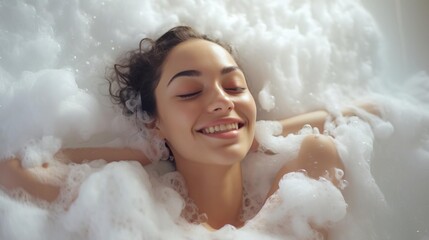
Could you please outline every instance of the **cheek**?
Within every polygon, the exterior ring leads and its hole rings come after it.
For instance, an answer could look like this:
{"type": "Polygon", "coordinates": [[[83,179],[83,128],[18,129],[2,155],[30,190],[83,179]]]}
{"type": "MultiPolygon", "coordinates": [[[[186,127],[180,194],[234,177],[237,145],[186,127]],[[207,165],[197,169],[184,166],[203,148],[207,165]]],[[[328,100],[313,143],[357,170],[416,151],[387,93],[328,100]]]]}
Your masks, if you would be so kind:
{"type": "Polygon", "coordinates": [[[252,135],[252,137],[255,132],[255,129],[257,113],[256,104],[252,96],[250,94],[243,103],[243,110],[247,117],[249,122],[248,123],[249,130],[252,135]]]}
{"type": "Polygon", "coordinates": [[[195,111],[190,110],[190,109],[171,104],[165,106],[161,106],[158,110],[159,116],[159,129],[164,138],[170,141],[174,141],[174,138],[182,138],[186,132],[187,133],[192,130],[192,125],[194,121],[195,115],[195,111]]]}
{"type": "Polygon", "coordinates": [[[249,118],[249,120],[256,121],[256,104],[252,95],[248,94],[250,95],[243,96],[242,102],[243,108],[246,112],[249,118]]]}

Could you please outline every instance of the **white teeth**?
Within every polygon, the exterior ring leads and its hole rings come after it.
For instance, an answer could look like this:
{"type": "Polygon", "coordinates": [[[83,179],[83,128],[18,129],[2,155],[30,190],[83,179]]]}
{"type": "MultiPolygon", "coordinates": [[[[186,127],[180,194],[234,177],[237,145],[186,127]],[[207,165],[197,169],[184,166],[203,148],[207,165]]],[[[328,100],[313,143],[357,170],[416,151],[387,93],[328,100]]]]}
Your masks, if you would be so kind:
{"type": "Polygon", "coordinates": [[[209,127],[202,130],[202,132],[206,134],[210,134],[218,132],[223,132],[233,130],[237,130],[238,128],[238,123],[232,123],[230,124],[223,124],[209,127]]]}

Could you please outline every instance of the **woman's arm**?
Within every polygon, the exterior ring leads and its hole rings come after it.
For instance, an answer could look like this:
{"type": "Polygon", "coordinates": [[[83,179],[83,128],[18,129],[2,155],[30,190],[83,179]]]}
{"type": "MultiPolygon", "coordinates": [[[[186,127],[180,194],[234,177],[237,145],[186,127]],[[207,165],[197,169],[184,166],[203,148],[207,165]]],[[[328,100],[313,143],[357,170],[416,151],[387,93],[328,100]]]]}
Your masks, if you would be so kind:
{"type": "Polygon", "coordinates": [[[282,135],[286,136],[291,133],[296,133],[303,128],[304,125],[308,124],[319,129],[320,132],[323,132],[324,128],[324,125],[326,120],[329,115],[327,111],[322,110],[318,110],[320,111],[316,111],[307,113],[284,119],[279,121],[281,124],[283,128],[282,135]]]}
{"type": "Polygon", "coordinates": [[[50,184],[43,183],[28,171],[22,168],[20,161],[15,158],[4,160],[0,161],[0,187],[5,189],[9,191],[19,188],[21,188],[27,192],[31,195],[37,198],[45,200],[51,202],[55,200],[59,194],[60,190],[59,186],[50,185],[50,184]]]}
{"type": "MultiPolygon", "coordinates": [[[[304,125],[309,124],[314,128],[318,128],[321,133],[324,131],[324,126],[327,119],[330,115],[327,111],[323,110],[315,111],[298,115],[296,116],[284,119],[278,121],[282,126],[282,131],[281,135],[286,136],[292,133],[298,133],[302,129],[304,125]]],[[[381,111],[376,105],[368,103],[364,103],[362,104],[357,104],[356,107],[364,110],[373,115],[381,116],[381,111]]],[[[342,112],[342,116],[351,116],[356,115],[352,108],[345,108],[342,112]]],[[[257,151],[259,147],[259,144],[255,138],[249,151],[257,151]]]]}
{"type": "MultiPolygon", "coordinates": [[[[282,120],[278,121],[283,125],[283,131],[281,135],[286,136],[291,133],[296,133],[301,130],[304,125],[308,124],[319,129],[320,133],[324,131],[324,125],[327,119],[330,114],[326,111],[320,110],[303,114],[282,120]]],[[[357,108],[361,108],[369,113],[379,116],[381,115],[380,111],[376,105],[368,103],[362,103],[356,105],[357,108]]],[[[343,116],[351,116],[356,115],[352,108],[346,108],[341,111],[343,116]]]]}
{"type": "MultiPolygon", "coordinates": [[[[287,163],[278,171],[266,196],[267,199],[278,190],[280,182],[284,175],[288,173],[304,170],[308,177],[315,179],[319,179],[320,177],[324,177],[331,181],[336,186],[342,189],[343,186],[342,179],[344,175],[345,167],[339,155],[335,144],[332,137],[321,134],[308,134],[303,140],[297,157],[287,163]],[[342,176],[337,176],[338,171],[342,171],[342,176]]],[[[325,123],[330,114],[326,111],[320,110],[289,118],[279,121],[283,129],[281,135],[286,136],[291,133],[297,133],[304,125],[308,124],[319,129],[320,132],[323,132],[325,123]]],[[[380,116],[380,111],[374,104],[360,104],[356,106],[372,114],[380,116]]],[[[346,108],[341,112],[343,116],[353,116],[355,113],[352,108],[346,108]]],[[[328,233],[327,229],[318,229],[314,227],[319,232],[327,239],[328,233]]],[[[256,148],[258,144],[255,140],[251,148],[256,148]]]]}
{"type": "MultiPolygon", "coordinates": [[[[19,158],[12,158],[10,159],[0,161],[0,187],[1,187],[9,191],[19,188],[23,189],[31,195],[37,198],[52,202],[58,197],[60,190],[59,186],[55,186],[50,184],[40,182],[39,179],[27,170],[22,167],[19,158]]],[[[130,160],[139,161],[142,165],[146,165],[150,163],[150,161],[145,154],[138,150],[127,148],[67,148],[59,150],[55,157],[58,158],[76,163],[83,163],[81,162],[100,159],[104,159],[108,162],[124,160],[130,160]]],[[[48,169],[48,165],[44,164],[43,167],[48,169]]]]}
{"type": "MultiPolygon", "coordinates": [[[[335,169],[339,169],[344,171],[344,166],[337,152],[337,150],[332,137],[319,134],[310,134],[304,138],[297,158],[284,166],[279,171],[267,196],[268,197],[278,189],[278,184],[284,174],[300,170],[305,170],[309,177],[316,179],[323,176],[328,172],[332,182],[339,187],[340,182],[334,178],[335,174],[335,169]]],[[[295,133],[302,129],[305,124],[309,124],[313,127],[317,127],[321,133],[324,129],[324,125],[326,120],[329,115],[330,114],[326,111],[321,110],[300,115],[279,121],[283,128],[282,135],[286,136],[291,133],[295,133]]],[[[364,104],[358,104],[356,107],[360,108],[372,114],[380,116],[381,114],[377,106],[373,104],[366,103],[364,104]]],[[[355,114],[352,108],[347,108],[342,111],[342,116],[353,116],[355,114]]]]}

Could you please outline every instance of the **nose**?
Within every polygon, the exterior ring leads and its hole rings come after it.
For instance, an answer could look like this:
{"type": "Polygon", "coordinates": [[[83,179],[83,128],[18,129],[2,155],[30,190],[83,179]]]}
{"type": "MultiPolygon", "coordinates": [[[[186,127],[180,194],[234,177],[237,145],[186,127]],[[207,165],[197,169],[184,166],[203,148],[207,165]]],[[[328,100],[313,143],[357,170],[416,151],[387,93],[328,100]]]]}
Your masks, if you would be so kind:
{"type": "Polygon", "coordinates": [[[224,91],[225,90],[221,87],[216,87],[213,93],[212,98],[208,107],[208,112],[213,112],[226,113],[234,109],[234,104],[228,93],[224,91]]]}

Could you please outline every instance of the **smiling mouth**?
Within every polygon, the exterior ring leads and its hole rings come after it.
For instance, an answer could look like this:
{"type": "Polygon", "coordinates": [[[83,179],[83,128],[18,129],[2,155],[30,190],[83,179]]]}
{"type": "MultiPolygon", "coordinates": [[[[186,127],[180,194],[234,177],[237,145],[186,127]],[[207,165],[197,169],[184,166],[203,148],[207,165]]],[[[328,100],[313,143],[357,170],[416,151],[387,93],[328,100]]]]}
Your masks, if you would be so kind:
{"type": "Polygon", "coordinates": [[[205,128],[202,129],[197,132],[199,132],[205,134],[211,134],[222,133],[237,130],[244,126],[244,124],[240,123],[230,123],[228,124],[221,124],[205,128]]]}

